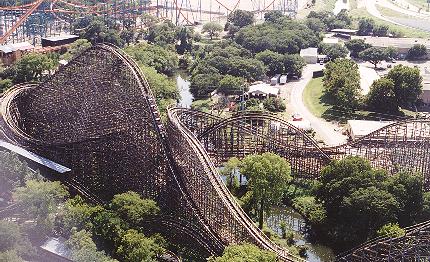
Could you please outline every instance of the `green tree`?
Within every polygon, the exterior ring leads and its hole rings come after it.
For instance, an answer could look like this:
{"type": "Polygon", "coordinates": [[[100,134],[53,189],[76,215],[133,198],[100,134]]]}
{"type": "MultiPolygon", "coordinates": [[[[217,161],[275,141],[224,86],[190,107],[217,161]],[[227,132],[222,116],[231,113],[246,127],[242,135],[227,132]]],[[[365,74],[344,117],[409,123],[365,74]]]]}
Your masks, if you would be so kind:
{"type": "Polygon", "coordinates": [[[62,57],[59,58],[69,61],[80,54],[84,51],[92,46],[92,44],[86,39],[79,39],[69,45],[67,52],[60,56],[62,57]]]}
{"type": "Polygon", "coordinates": [[[127,47],[123,50],[132,57],[139,63],[156,69],[158,73],[162,73],[167,75],[172,76],[178,68],[179,61],[178,57],[176,53],[168,49],[155,45],[148,44],[144,43],[139,43],[139,44],[127,47]]]}
{"type": "Polygon", "coordinates": [[[202,33],[207,33],[212,41],[213,37],[218,37],[221,32],[223,31],[223,27],[218,23],[214,22],[210,22],[205,24],[204,25],[202,29],[202,33]]]}
{"type": "Polygon", "coordinates": [[[73,198],[66,201],[63,208],[58,216],[61,226],[64,235],[69,235],[73,227],[79,231],[84,229],[87,230],[91,230],[92,228],[91,218],[98,212],[102,211],[104,209],[99,206],[92,206],[84,202],[84,201],[79,195],[73,198]]]}
{"type": "Polygon", "coordinates": [[[264,213],[273,205],[279,204],[282,198],[283,194],[292,178],[291,175],[291,169],[286,160],[272,153],[264,153],[260,155],[248,155],[242,162],[241,173],[247,178],[249,191],[252,191],[253,198],[257,204],[259,227],[262,230],[264,219],[264,213]]]}
{"type": "Polygon", "coordinates": [[[71,237],[67,240],[66,244],[71,251],[71,259],[75,262],[85,262],[89,261],[96,262],[115,262],[118,260],[113,259],[108,256],[102,251],[98,251],[96,245],[92,239],[92,234],[84,230],[78,231],[74,228],[71,233],[71,237]]]}
{"type": "Polygon", "coordinates": [[[2,93],[8,89],[13,86],[13,81],[10,79],[0,79],[0,94],[2,93]]]}
{"type": "Polygon", "coordinates": [[[256,54],[255,58],[260,61],[263,62],[267,69],[267,74],[271,75],[280,74],[284,72],[284,56],[281,54],[268,50],[264,51],[256,54]]]}
{"type": "Polygon", "coordinates": [[[353,111],[357,107],[360,94],[360,77],[358,69],[358,65],[353,61],[349,59],[337,59],[327,64],[324,73],[323,84],[324,82],[324,92],[332,98],[334,99],[335,105],[343,110],[349,111],[353,111]]]}
{"type": "Polygon", "coordinates": [[[13,197],[17,203],[23,207],[27,216],[37,221],[37,226],[46,232],[52,232],[55,215],[58,211],[59,205],[65,201],[69,194],[66,188],[58,181],[52,182],[33,180],[27,180],[24,187],[19,187],[14,190],[13,197]]]}
{"type": "Polygon", "coordinates": [[[284,15],[282,11],[278,10],[270,10],[264,14],[264,17],[265,21],[275,23],[281,18],[285,16],[284,15]]]}
{"type": "Polygon", "coordinates": [[[111,209],[120,215],[120,217],[129,222],[137,225],[150,216],[154,216],[158,214],[160,210],[157,205],[155,201],[141,198],[141,196],[135,192],[129,192],[115,195],[111,202],[111,209]]]}
{"type": "Polygon", "coordinates": [[[392,238],[401,237],[405,235],[405,230],[401,228],[398,224],[394,223],[390,223],[381,227],[377,232],[377,236],[382,237],[388,237],[392,238]]]}
{"type": "Polygon", "coordinates": [[[339,58],[345,58],[348,54],[349,53],[347,48],[340,44],[335,44],[331,45],[324,45],[322,49],[322,52],[326,55],[332,60],[339,58]]]}
{"type": "Polygon", "coordinates": [[[385,78],[381,78],[381,79],[374,81],[366,98],[367,104],[371,109],[379,112],[394,113],[398,112],[399,108],[398,107],[397,101],[394,90],[394,83],[391,79],[385,78]]]}
{"type": "Polygon", "coordinates": [[[117,24],[114,20],[110,19],[106,19],[100,16],[87,15],[87,16],[78,19],[73,25],[74,30],[81,38],[85,38],[93,44],[102,43],[110,43],[120,47],[124,46],[124,42],[121,38],[119,34],[120,31],[117,24]]]}
{"type": "Polygon", "coordinates": [[[284,57],[284,62],[285,72],[291,76],[296,76],[300,78],[302,75],[303,69],[306,65],[305,61],[300,55],[296,54],[286,54],[284,57]]]}
{"type": "Polygon", "coordinates": [[[286,110],[286,106],[282,98],[276,97],[277,98],[271,97],[270,98],[266,98],[263,102],[263,105],[265,109],[271,112],[283,112],[286,110]]]}
{"type": "Polygon", "coordinates": [[[378,25],[374,26],[373,30],[373,34],[374,36],[383,37],[387,36],[389,32],[389,27],[386,25],[378,25]]]}
{"type": "Polygon", "coordinates": [[[252,12],[247,11],[238,9],[234,11],[228,15],[227,21],[236,26],[240,27],[244,27],[252,24],[255,22],[254,15],[252,12]]]}
{"type": "Polygon", "coordinates": [[[0,151],[0,197],[6,200],[10,200],[11,193],[14,188],[24,185],[25,179],[26,177],[31,176],[32,172],[25,162],[20,161],[16,155],[4,151],[0,151]]]}
{"type": "Polygon", "coordinates": [[[247,91],[245,86],[245,82],[243,78],[229,75],[225,75],[220,81],[218,91],[224,94],[225,95],[242,95],[243,92],[247,91]]]}
{"type": "Polygon", "coordinates": [[[212,257],[208,260],[211,262],[274,262],[278,261],[275,253],[267,251],[262,250],[255,246],[250,244],[242,244],[240,245],[231,245],[226,248],[223,253],[222,257],[212,257]]]}
{"type": "Polygon", "coordinates": [[[178,39],[177,38],[177,30],[178,30],[172,22],[165,20],[167,21],[161,22],[163,23],[156,24],[148,29],[148,32],[146,36],[146,40],[147,40],[151,43],[161,46],[165,47],[171,45],[169,46],[174,46],[176,43],[178,39]]]}
{"type": "Polygon", "coordinates": [[[374,26],[375,28],[375,22],[373,19],[369,18],[363,18],[359,20],[358,26],[358,30],[357,34],[362,36],[366,36],[373,32],[374,26]]]}
{"type": "Polygon", "coordinates": [[[407,55],[408,59],[421,59],[427,56],[428,54],[427,48],[425,45],[421,44],[417,44],[413,46],[408,50],[408,54],[407,55]]]}
{"type": "Polygon", "coordinates": [[[306,19],[306,23],[307,27],[315,33],[319,34],[320,33],[325,31],[326,30],[326,26],[321,20],[317,18],[313,18],[311,17],[306,19]]]}
{"type": "Polygon", "coordinates": [[[18,60],[13,66],[15,69],[16,74],[14,78],[14,83],[18,83],[34,81],[38,81],[42,80],[44,72],[52,70],[56,65],[55,61],[51,59],[48,55],[37,53],[30,53],[25,55],[18,60]]]}
{"type": "Polygon", "coordinates": [[[390,58],[385,49],[384,48],[376,47],[371,47],[359,53],[359,57],[365,61],[367,61],[373,64],[376,69],[377,67],[377,66],[380,62],[385,60],[389,60],[390,58]]]}
{"type": "Polygon", "coordinates": [[[134,229],[129,229],[131,230],[126,231],[121,240],[121,243],[118,247],[116,251],[118,255],[123,259],[121,260],[127,262],[144,261],[158,261],[158,257],[162,255],[165,249],[158,242],[156,238],[148,238],[134,229]]]}
{"type": "Polygon", "coordinates": [[[408,106],[415,103],[418,99],[422,91],[423,84],[422,83],[422,77],[418,68],[411,67],[400,65],[398,65],[388,72],[387,78],[391,79],[394,83],[394,91],[396,95],[397,103],[400,106],[408,106]]]}
{"type": "Polygon", "coordinates": [[[250,82],[260,80],[265,76],[266,68],[263,63],[255,59],[245,59],[238,57],[230,57],[227,62],[228,68],[227,74],[229,74],[237,77],[241,77],[245,79],[250,82]]]}
{"type": "Polygon", "coordinates": [[[0,220],[0,252],[4,252],[6,251],[15,249],[18,244],[22,238],[19,226],[15,223],[3,220],[0,220]]]}
{"type": "Polygon", "coordinates": [[[230,192],[234,193],[239,187],[239,182],[236,176],[237,173],[240,167],[241,162],[238,158],[234,157],[232,157],[225,163],[222,170],[221,169],[221,174],[226,178],[226,182],[228,189],[229,187],[230,192]]]}
{"type": "Polygon", "coordinates": [[[196,75],[191,78],[190,91],[193,94],[194,98],[198,98],[209,97],[210,93],[217,89],[219,87],[219,83],[223,77],[219,74],[199,74],[197,75],[196,75]]]}
{"type": "Polygon", "coordinates": [[[9,250],[11,251],[0,252],[0,261],[5,262],[24,262],[24,260],[19,256],[15,250],[9,250]]]}
{"type": "Polygon", "coordinates": [[[114,250],[121,242],[122,237],[129,228],[129,224],[124,221],[114,212],[107,210],[102,210],[96,213],[92,219],[93,229],[93,235],[97,238],[101,240],[103,244],[106,248],[106,250],[114,250]]]}
{"type": "Polygon", "coordinates": [[[351,53],[351,57],[357,58],[359,57],[359,53],[371,47],[372,46],[364,41],[366,40],[360,39],[354,39],[345,43],[345,45],[351,53]]]}
{"type": "Polygon", "coordinates": [[[188,52],[188,53],[192,52],[192,48],[194,39],[199,37],[194,33],[193,29],[185,26],[181,26],[177,31],[177,37],[179,42],[176,46],[177,53],[182,55],[188,52]]]}

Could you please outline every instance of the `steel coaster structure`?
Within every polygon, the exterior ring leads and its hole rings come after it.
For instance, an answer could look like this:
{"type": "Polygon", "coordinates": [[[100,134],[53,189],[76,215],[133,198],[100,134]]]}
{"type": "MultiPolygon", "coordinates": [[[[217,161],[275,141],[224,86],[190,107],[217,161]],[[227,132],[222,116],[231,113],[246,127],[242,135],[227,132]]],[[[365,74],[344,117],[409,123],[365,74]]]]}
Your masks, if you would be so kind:
{"type": "Polygon", "coordinates": [[[162,211],[160,216],[152,218],[141,225],[149,230],[161,233],[174,242],[185,244],[204,257],[221,253],[226,246],[232,243],[251,242],[264,249],[276,252],[282,261],[301,261],[270,241],[241,209],[224,185],[216,168],[198,140],[181,122],[175,110],[169,111],[167,125],[162,124],[154,97],[146,80],[136,64],[119,49],[106,45],[98,45],[89,49],[62,68],[49,80],[41,84],[24,84],[16,87],[4,94],[1,103],[1,135],[3,139],[71,169],[71,173],[59,174],[50,177],[65,183],[73,190],[96,202],[109,201],[113,195],[131,190],[157,201],[162,211]]]}
{"type": "MultiPolygon", "coordinates": [[[[73,22],[82,17],[89,15],[101,16],[110,19],[124,26],[143,29],[144,25],[142,15],[150,14],[162,19],[167,19],[178,25],[194,25],[203,21],[210,21],[218,19],[225,19],[227,15],[238,8],[243,0],[238,0],[233,3],[225,4],[230,1],[222,0],[209,0],[209,5],[201,0],[101,0],[95,4],[90,1],[62,0],[36,0],[27,4],[22,4],[17,0],[9,6],[0,6],[0,44],[30,41],[34,44],[40,44],[40,37],[53,36],[71,32],[73,22]]],[[[250,10],[257,15],[272,10],[279,10],[294,17],[298,10],[298,0],[251,0],[252,6],[250,10]]]]}
{"type": "MultiPolygon", "coordinates": [[[[101,203],[109,200],[116,194],[132,190],[147,198],[157,201],[162,211],[159,216],[149,219],[141,225],[150,231],[162,233],[174,242],[187,245],[203,257],[221,253],[226,246],[233,243],[250,242],[264,249],[276,252],[282,261],[296,261],[300,260],[271,242],[254,224],[235,201],[222,181],[216,165],[231,156],[242,157],[252,153],[274,152],[283,156],[291,163],[295,175],[316,179],[321,168],[333,159],[340,159],[348,155],[360,155],[370,160],[373,166],[388,167],[391,171],[410,169],[422,172],[428,183],[430,129],[428,120],[412,120],[396,123],[376,131],[357,141],[333,148],[320,148],[314,140],[284,120],[266,114],[254,113],[239,114],[227,119],[200,112],[182,108],[172,108],[168,110],[167,123],[163,123],[149,85],[136,64],[121,50],[109,45],[97,45],[87,50],[61,69],[46,82],[20,85],[6,92],[0,101],[0,139],[20,147],[71,169],[71,172],[54,174],[49,178],[62,181],[72,190],[92,201],[101,203]]],[[[340,257],[344,261],[369,261],[394,257],[423,258],[428,260],[429,222],[408,229],[405,237],[394,239],[376,239],[340,257]]]]}

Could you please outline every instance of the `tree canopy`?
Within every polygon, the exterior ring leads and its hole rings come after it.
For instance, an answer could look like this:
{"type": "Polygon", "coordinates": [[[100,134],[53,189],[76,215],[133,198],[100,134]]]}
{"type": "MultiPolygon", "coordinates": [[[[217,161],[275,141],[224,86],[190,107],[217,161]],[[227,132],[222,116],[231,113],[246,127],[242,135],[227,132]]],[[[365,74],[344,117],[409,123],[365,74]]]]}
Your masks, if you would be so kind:
{"type": "Polygon", "coordinates": [[[202,33],[207,33],[212,41],[213,37],[218,37],[219,35],[223,30],[223,26],[218,23],[214,22],[210,22],[205,24],[204,24],[202,29],[202,33]]]}
{"type": "Polygon", "coordinates": [[[371,47],[359,53],[359,57],[365,61],[367,61],[373,64],[376,69],[377,66],[380,62],[385,60],[386,61],[390,59],[391,58],[389,54],[387,53],[385,48],[375,47],[371,47]]]}
{"type": "Polygon", "coordinates": [[[422,77],[418,68],[405,66],[401,65],[398,65],[391,69],[386,77],[390,79],[394,82],[394,91],[397,101],[397,105],[400,106],[406,107],[416,103],[422,91],[423,86],[422,81],[423,81],[422,77]]]}
{"type": "Polygon", "coordinates": [[[278,261],[275,253],[267,251],[262,250],[255,246],[250,244],[242,244],[240,245],[231,245],[226,248],[223,253],[222,257],[213,257],[208,260],[211,262],[274,262],[278,261]]]}
{"type": "Polygon", "coordinates": [[[241,28],[252,24],[255,22],[254,14],[252,12],[238,9],[229,14],[227,21],[232,24],[241,28]]]}
{"type": "Polygon", "coordinates": [[[240,171],[247,178],[249,190],[252,192],[252,196],[257,204],[256,209],[258,210],[259,226],[261,229],[263,225],[263,214],[273,205],[279,204],[283,196],[283,194],[288,184],[292,180],[290,166],[285,159],[272,153],[264,153],[260,155],[249,155],[243,160],[240,171]]]}

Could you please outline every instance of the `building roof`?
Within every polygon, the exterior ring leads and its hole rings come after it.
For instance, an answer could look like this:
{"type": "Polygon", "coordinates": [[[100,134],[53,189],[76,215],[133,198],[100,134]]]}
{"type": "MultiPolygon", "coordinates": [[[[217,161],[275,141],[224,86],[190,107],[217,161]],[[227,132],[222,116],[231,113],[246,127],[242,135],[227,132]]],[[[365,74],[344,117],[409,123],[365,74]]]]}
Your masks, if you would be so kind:
{"type": "Polygon", "coordinates": [[[71,255],[71,250],[67,247],[65,243],[66,241],[67,240],[62,237],[56,238],[50,237],[44,244],[40,246],[40,248],[61,257],[69,259],[71,255]]]}
{"type": "Polygon", "coordinates": [[[414,38],[397,38],[385,37],[357,36],[358,37],[353,37],[353,39],[364,39],[366,43],[373,45],[371,46],[380,47],[387,47],[404,48],[408,48],[408,49],[417,44],[421,44],[425,45],[429,50],[430,48],[430,40],[428,39],[414,38]]]}
{"type": "Polygon", "coordinates": [[[395,122],[390,121],[378,121],[358,120],[349,120],[347,121],[349,128],[350,126],[351,134],[355,137],[362,137],[367,135],[375,131],[393,123],[395,122]]]}
{"type": "Polygon", "coordinates": [[[354,34],[358,32],[358,30],[349,29],[345,29],[337,28],[339,29],[335,29],[331,30],[331,32],[336,33],[354,34]]]}
{"type": "Polygon", "coordinates": [[[302,49],[300,52],[300,56],[317,56],[318,54],[318,48],[305,48],[307,49],[302,49]]]}
{"type": "Polygon", "coordinates": [[[27,42],[21,42],[19,43],[10,44],[4,45],[0,45],[0,51],[2,51],[4,53],[10,53],[19,50],[25,51],[26,50],[30,50],[35,48],[34,46],[27,42]]]}
{"type": "Polygon", "coordinates": [[[339,39],[337,38],[336,38],[327,37],[323,38],[323,43],[328,44],[335,44],[339,43],[339,39]]]}
{"type": "Polygon", "coordinates": [[[60,36],[46,37],[42,38],[43,40],[54,41],[58,41],[72,39],[79,38],[79,36],[75,35],[58,35],[60,36]]]}
{"type": "Polygon", "coordinates": [[[260,93],[268,95],[275,95],[275,96],[279,94],[279,89],[275,87],[271,86],[267,84],[263,83],[264,84],[258,84],[249,86],[249,91],[247,92],[248,94],[255,93],[260,93]]]}

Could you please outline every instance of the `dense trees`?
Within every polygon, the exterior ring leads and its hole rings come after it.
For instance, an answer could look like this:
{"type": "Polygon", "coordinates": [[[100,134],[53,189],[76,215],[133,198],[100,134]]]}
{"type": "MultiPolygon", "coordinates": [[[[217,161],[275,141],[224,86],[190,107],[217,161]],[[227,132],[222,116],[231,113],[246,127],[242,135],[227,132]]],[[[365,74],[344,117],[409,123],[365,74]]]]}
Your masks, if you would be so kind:
{"type": "Polygon", "coordinates": [[[225,95],[242,95],[242,93],[247,91],[247,87],[245,85],[245,81],[243,78],[229,75],[227,75],[223,77],[219,83],[219,85],[218,92],[222,93],[225,95]]]}
{"type": "Polygon", "coordinates": [[[204,25],[202,29],[202,33],[207,33],[212,41],[213,37],[218,37],[220,32],[224,31],[223,30],[223,27],[218,23],[214,22],[210,22],[205,24],[204,25]]]}
{"type": "Polygon", "coordinates": [[[421,44],[417,44],[413,46],[408,50],[407,58],[410,59],[421,59],[428,55],[427,47],[425,45],[421,44]]]}
{"type": "Polygon", "coordinates": [[[254,14],[251,12],[243,10],[240,10],[238,9],[229,14],[227,21],[233,25],[241,28],[252,24],[255,22],[254,14]]]}
{"type": "Polygon", "coordinates": [[[284,73],[286,73],[290,75],[291,76],[296,76],[300,78],[302,75],[303,69],[306,65],[305,61],[300,55],[296,54],[286,54],[284,58],[284,65],[285,69],[284,73]]]}
{"type": "Polygon", "coordinates": [[[357,107],[358,103],[358,99],[360,94],[360,76],[358,70],[358,65],[354,61],[347,59],[337,59],[331,62],[326,65],[326,69],[324,72],[324,76],[323,80],[324,84],[324,92],[332,98],[334,99],[335,105],[343,110],[350,111],[357,107]]]}
{"type": "Polygon", "coordinates": [[[141,223],[145,217],[157,215],[160,211],[157,205],[153,200],[143,199],[135,192],[128,192],[121,194],[115,195],[111,202],[111,209],[113,210],[121,217],[125,220],[130,221],[137,224],[141,223]]]}
{"type": "Polygon", "coordinates": [[[264,99],[263,101],[263,105],[265,109],[271,112],[282,112],[286,110],[286,106],[282,98],[276,97],[277,98],[271,97],[264,99]]]}
{"type": "Polygon", "coordinates": [[[258,212],[258,221],[260,229],[263,227],[264,218],[264,214],[271,206],[279,203],[288,184],[291,179],[291,169],[286,160],[272,153],[265,153],[261,155],[248,155],[242,162],[240,172],[247,178],[249,190],[252,194],[252,198],[256,205],[255,207],[258,212]]]}
{"type": "Polygon", "coordinates": [[[418,100],[419,96],[422,92],[422,78],[419,69],[417,68],[400,65],[396,65],[392,70],[390,70],[387,76],[390,79],[394,82],[394,91],[397,101],[397,105],[407,107],[414,103],[418,100]]]}
{"type": "Polygon", "coordinates": [[[62,59],[69,61],[73,58],[77,56],[87,49],[91,47],[93,45],[86,39],[79,39],[69,45],[67,52],[62,55],[61,58],[62,59]]]}
{"type": "Polygon", "coordinates": [[[176,53],[168,49],[156,45],[141,43],[131,46],[125,48],[124,51],[132,57],[138,62],[147,66],[152,67],[157,70],[157,72],[165,74],[171,76],[178,68],[179,59],[176,53]]]}
{"type": "Polygon", "coordinates": [[[283,12],[279,10],[270,10],[264,14],[264,17],[265,21],[274,23],[278,22],[278,20],[284,16],[283,12]]]}
{"type": "Polygon", "coordinates": [[[366,43],[365,40],[361,39],[354,39],[345,43],[345,45],[349,50],[351,53],[351,57],[358,58],[360,53],[365,50],[371,47],[371,45],[366,43]]]}
{"type": "Polygon", "coordinates": [[[351,20],[346,10],[342,10],[339,14],[335,15],[331,12],[327,11],[319,12],[311,11],[307,17],[309,19],[314,19],[307,23],[311,23],[311,27],[314,29],[320,27],[320,24],[315,22],[315,21],[319,21],[323,23],[324,27],[322,31],[315,31],[319,33],[320,33],[324,31],[331,31],[332,29],[339,28],[349,28],[351,25],[351,20]]]}
{"type": "Polygon", "coordinates": [[[93,44],[100,43],[110,43],[115,45],[121,47],[125,44],[124,40],[120,37],[118,24],[116,24],[114,20],[110,19],[106,19],[100,16],[89,15],[78,19],[73,25],[74,32],[80,36],[81,38],[85,38],[93,44]]]}
{"type": "Polygon", "coordinates": [[[267,50],[264,51],[256,54],[255,58],[260,61],[263,62],[267,69],[267,74],[271,75],[280,74],[284,72],[284,56],[281,54],[273,51],[267,50]]]}
{"type": "Polygon", "coordinates": [[[369,108],[376,111],[381,112],[387,112],[396,113],[398,110],[398,106],[394,89],[394,83],[391,79],[387,78],[381,78],[381,79],[374,81],[366,98],[369,108]]]}
{"type": "Polygon", "coordinates": [[[13,65],[4,72],[8,77],[12,79],[14,83],[20,83],[34,81],[41,81],[44,77],[45,72],[48,76],[51,70],[55,68],[56,64],[56,60],[49,56],[44,54],[36,53],[30,53],[25,55],[20,59],[13,65]]]}
{"type": "Polygon", "coordinates": [[[373,64],[376,69],[377,66],[381,61],[388,60],[391,58],[389,54],[385,48],[375,47],[371,47],[359,53],[359,57],[365,61],[367,61],[373,64]]]}
{"type": "Polygon", "coordinates": [[[330,45],[323,45],[322,48],[322,53],[326,55],[327,55],[330,60],[334,60],[338,58],[345,58],[348,54],[349,53],[347,48],[340,44],[334,44],[330,45]]]}
{"type": "Polygon", "coordinates": [[[360,19],[358,25],[358,30],[357,34],[360,35],[364,36],[368,35],[373,32],[373,30],[375,26],[375,22],[373,19],[369,18],[362,18],[364,19],[360,19]]]}
{"type": "Polygon", "coordinates": [[[422,212],[424,195],[422,189],[423,182],[421,177],[410,173],[400,173],[390,177],[385,170],[373,169],[368,161],[355,157],[348,157],[343,160],[333,162],[323,169],[321,175],[321,182],[316,191],[317,198],[322,204],[327,212],[326,225],[329,237],[336,243],[342,243],[342,247],[346,248],[376,236],[376,232],[389,223],[398,223],[402,226],[406,226],[416,222],[422,212]]]}
{"type": "Polygon", "coordinates": [[[222,256],[215,258],[213,257],[208,260],[211,262],[229,262],[233,261],[242,262],[274,262],[278,261],[276,254],[272,252],[262,250],[255,246],[250,244],[243,244],[241,245],[231,245],[227,247],[224,251],[222,256]]]}

